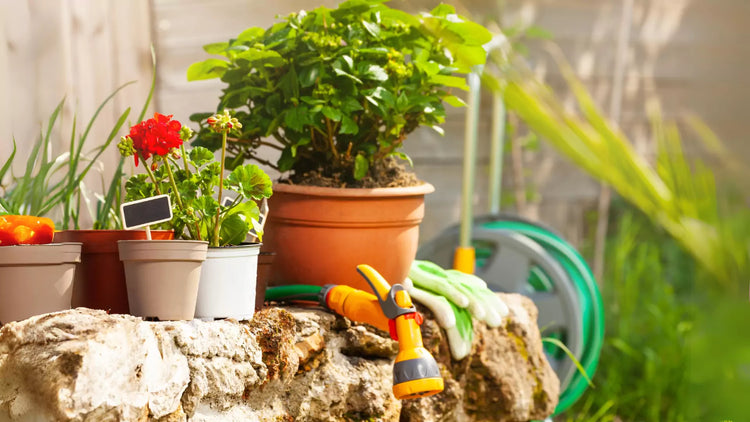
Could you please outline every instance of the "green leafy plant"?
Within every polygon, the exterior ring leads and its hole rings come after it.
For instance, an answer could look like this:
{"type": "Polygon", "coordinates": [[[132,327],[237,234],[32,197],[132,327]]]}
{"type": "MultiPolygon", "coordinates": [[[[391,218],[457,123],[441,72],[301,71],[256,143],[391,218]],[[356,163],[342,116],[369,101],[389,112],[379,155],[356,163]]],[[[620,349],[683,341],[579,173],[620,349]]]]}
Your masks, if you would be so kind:
{"type": "Polygon", "coordinates": [[[83,133],[77,133],[76,116],[74,118],[70,136],[69,150],[54,157],[51,153],[52,132],[59,119],[65,100],[61,101],[49,117],[46,130],[43,130],[28,156],[23,176],[12,175],[12,164],[16,154],[16,143],[14,138],[12,153],[0,169],[0,182],[4,181],[5,177],[9,175],[7,184],[3,183],[0,198],[0,213],[44,216],[59,212],[60,229],[79,228],[81,193],[80,187],[84,179],[102,154],[111,143],[129,115],[130,108],[126,109],[117,120],[104,143],[85,154],[84,147],[90,131],[103,108],[122,89],[134,82],[129,82],[116,89],[101,103],[87,124],[83,133]]]}
{"type": "MultiPolygon", "coordinates": [[[[125,184],[127,202],[168,192],[172,201],[174,218],[166,225],[174,230],[177,238],[208,241],[214,247],[241,243],[251,229],[255,229],[259,238],[263,235],[253,223],[259,216],[258,201],[271,196],[271,182],[269,176],[256,165],[248,164],[236,167],[225,179],[223,160],[218,162],[211,151],[203,147],[196,147],[189,151],[184,148],[183,141],[193,136],[193,132],[168,116],[156,113],[154,117],[132,127],[129,135],[122,137],[118,147],[123,156],[134,156],[137,165],[141,161],[148,173],[131,176],[125,184]],[[224,189],[235,192],[236,196],[230,205],[226,206],[220,203],[224,189]],[[219,197],[214,198],[217,188],[219,197]]],[[[225,144],[228,131],[241,128],[241,124],[226,112],[210,118],[213,129],[221,133],[225,144]]]]}
{"type": "MultiPolygon", "coordinates": [[[[416,16],[384,6],[385,0],[348,0],[334,10],[323,7],[307,12],[294,13],[267,29],[249,28],[230,41],[205,45],[204,51],[224,57],[213,58],[191,65],[187,72],[188,80],[219,78],[226,84],[217,109],[232,109],[244,128],[229,144],[230,168],[248,158],[273,166],[282,172],[292,170],[294,179],[300,179],[307,171],[317,171],[328,177],[339,176],[351,184],[373,174],[373,169],[392,156],[410,160],[401,150],[405,137],[419,126],[426,125],[438,130],[445,117],[443,102],[456,106],[464,104],[453,93],[453,89],[467,89],[463,76],[475,65],[485,63],[486,53],[482,46],[490,40],[490,33],[483,27],[457,15],[453,6],[440,5],[427,14],[416,16]],[[276,166],[261,159],[257,149],[264,145],[277,149],[281,154],[276,166]]],[[[210,114],[194,114],[190,119],[202,123],[197,144],[218,150],[220,138],[203,123],[210,114]]]]}

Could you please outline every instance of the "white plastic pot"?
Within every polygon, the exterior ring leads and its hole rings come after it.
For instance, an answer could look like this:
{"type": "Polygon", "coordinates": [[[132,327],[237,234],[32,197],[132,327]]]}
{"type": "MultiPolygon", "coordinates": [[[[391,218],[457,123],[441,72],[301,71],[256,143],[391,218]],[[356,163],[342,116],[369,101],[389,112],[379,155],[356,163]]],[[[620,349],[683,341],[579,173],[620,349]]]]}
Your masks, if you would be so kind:
{"type": "Polygon", "coordinates": [[[202,267],[195,316],[200,319],[211,320],[218,318],[232,318],[238,320],[252,320],[255,308],[255,304],[258,258],[261,244],[241,245],[208,249],[207,258],[202,267]]]}

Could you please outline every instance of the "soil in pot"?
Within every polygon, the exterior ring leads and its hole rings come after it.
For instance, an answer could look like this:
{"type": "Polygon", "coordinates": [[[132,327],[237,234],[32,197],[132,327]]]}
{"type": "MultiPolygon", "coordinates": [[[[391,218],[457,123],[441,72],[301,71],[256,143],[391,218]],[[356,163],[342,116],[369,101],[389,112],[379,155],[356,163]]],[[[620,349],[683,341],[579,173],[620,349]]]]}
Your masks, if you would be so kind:
{"type": "MultiPolygon", "coordinates": [[[[65,230],[55,234],[55,239],[65,242],[79,242],[83,244],[81,252],[81,262],[77,267],[73,289],[72,308],[83,307],[106,310],[112,313],[128,314],[129,310],[127,291],[124,268],[119,258],[117,240],[131,240],[146,239],[146,232],[142,230],[65,230]]],[[[173,238],[173,232],[169,230],[151,230],[152,238],[156,240],[169,240],[173,238]]]]}
{"type": "Polygon", "coordinates": [[[53,243],[40,245],[21,245],[0,247],[0,323],[22,320],[37,315],[70,309],[76,263],[80,262],[81,243],[53,243]]]}
{"type": "Polygon", "coordinates": [[[119,255],[124,264],[130,312],[134,316],[164,320],[192,320],[194,316],[201,271],[201,265],[206,258],[208,243],[204,241],[174,240],[118,240],[119,255]]]}
{"type": "Polygon", "coordinates": [[[196,318],[211,320],[219,318],[232,318],[238,320],[252,320],[255,309],[256,286],[258,263],[258,257],[261,245],[257,243],[223,247],[209,248],[206,260],[202,265],[200,285],[196,307],[196,318]]]}

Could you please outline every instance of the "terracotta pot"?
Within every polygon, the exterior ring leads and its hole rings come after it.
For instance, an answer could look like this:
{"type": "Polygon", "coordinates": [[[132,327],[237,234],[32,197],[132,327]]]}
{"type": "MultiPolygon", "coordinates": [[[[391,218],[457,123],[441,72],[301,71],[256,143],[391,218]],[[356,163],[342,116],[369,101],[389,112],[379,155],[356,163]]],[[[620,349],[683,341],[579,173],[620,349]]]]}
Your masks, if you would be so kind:
{"type": "Polygon", "coordinates": [[[265,252],[261,251],[259,255],[258,262],[256,289],[255,310],[258,311],[264,307],[266,287],[269,285],[269,281],[271,274],[272,265],[276,254],[273,252],[265,252]]]}
{"type": "MultiPolygon", "coordinates": [[[[83,307],[106,310],[111,313],[128,314],[129,310],[124,268],[119,258],[117,244],[117,240],[133,240],[146,239],[146,232],[142,230],[66,230],[55,233],[55,240],[65,242],[79,242],[83,244],[81,252],[81,263],[77,266],[73,290],[72,307],[83,307]]],[[[173,238],[173,230],[151,230],[152,239],[159,240],[168,240],[173,238]]]]}
{"type": "Polygon", "coordinates": [[[81,250],[81,243],[53,243],[41,245],[24,245],[0,247],[0,323],[22,320],[37,315],[70,309],[76,263],[80,262],[81,250]]]}
{"type": "Polygon", "coordinates": [[[119,255],[124,264],[129,304],[132,315],[146,318],[153,317],[163,320],[192,320],[194,316],[202,263],[206,258],[208,242],[202,241],[175,240],[118,240],[119,255]]]}
{"type": "Polygon", "coordinates": [[[398,283],[404,280],[417,251],[419,227],[424,215],[424,195],[434,191],[434,187],[426,183],[415,187],[362,189],[330,188],[275,184],[268,204],[271,211],[265,230],[263,250],[276,252],[270,279],[272,285],[289,284],[345,284],[369,292],[369,287],[356,270],[358,264],[370,264],[391,283],[398,283]]]}
{"type": "Polygon", "coordinates": [[[202,266],[198,296],[195,312],[195,317],[200,319],[211,320],[218,318],[232,318],[238,320],[252,320],[255,311],[256,281],[260,243],[222,247],[213,247],[208,249],[207,257],[202,266]]]}

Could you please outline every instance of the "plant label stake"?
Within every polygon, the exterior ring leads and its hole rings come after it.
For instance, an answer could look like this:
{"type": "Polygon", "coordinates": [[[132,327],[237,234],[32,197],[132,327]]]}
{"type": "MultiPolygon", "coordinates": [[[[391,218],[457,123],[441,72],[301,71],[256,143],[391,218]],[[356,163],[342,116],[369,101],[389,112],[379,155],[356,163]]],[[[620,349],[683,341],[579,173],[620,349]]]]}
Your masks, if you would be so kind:
{"type": "Polygon", "coordinates": [[[156,196],[134,201],[123,203],[120,208],[124,229],[129,230],[145,227],[148,240],[152,240],[150,229],[150,225],[159,223],[169,221],[173,218],[171,203],[168,193],[156,196]]]}

